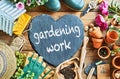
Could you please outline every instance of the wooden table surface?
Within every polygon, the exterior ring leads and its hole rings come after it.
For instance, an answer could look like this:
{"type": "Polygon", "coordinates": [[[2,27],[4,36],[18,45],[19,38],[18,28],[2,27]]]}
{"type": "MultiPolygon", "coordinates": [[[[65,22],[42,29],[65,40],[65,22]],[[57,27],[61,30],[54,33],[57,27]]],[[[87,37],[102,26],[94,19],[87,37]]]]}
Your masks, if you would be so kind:
{"type": "MultiPolygon", "coordinates": [[[[98,12],[98,9],[93,10],[85,15],[86,16],[81,17],[80,16],[81,12],[85,9],[87,5],[90,0],[83,0],[85,1],[85,5],[83,9],[80,11],[75,11],[69,8],[61,1],[61,6],[62,4],[61,10],[58,12],[51,12],[49,11],[43,6],[38,7],[31,10],[28,11],[30,12],[26,12],[33,17],[34,17],[41,14],[48,14],[52,16],[53,18],[57,19],[62,16],[66,14],[73,14],[79,17],[81,18],[79,19],[81,19],[84,24],[84,26],[88,25],[93,22],[94,22],[95,17],[98,12]]],[[[88,45],[87,48],[87,53],[85,61],[85,64],[86,66],[97,59],[99,59],[99,57],[97,55],[97,49],[95,49],[93,48],[91,40],[90,40],[88,45]]],[[[34,50],[32,48],[30,43],[29,42],[27,33],[24,33],[24,35],[27,41],[26,42],[23,49],[23,53],[24,51],[25,53],[30,51],[34,52],[34,50]]],[[[9,44],[10,42],[13,38],[6,34],[1,31],[0,32],[0,40],[4,41],[5,43],[9,44]]],[[[75,56],[78,56],[79,58],[80,52],[80,51],[79,49],[75,56]]],[[[86,76],[83,72],[83,79],[86,79],[86,76]]],[[[96,78],[94,75],[92,79],[96,79],[96,78]]]]}

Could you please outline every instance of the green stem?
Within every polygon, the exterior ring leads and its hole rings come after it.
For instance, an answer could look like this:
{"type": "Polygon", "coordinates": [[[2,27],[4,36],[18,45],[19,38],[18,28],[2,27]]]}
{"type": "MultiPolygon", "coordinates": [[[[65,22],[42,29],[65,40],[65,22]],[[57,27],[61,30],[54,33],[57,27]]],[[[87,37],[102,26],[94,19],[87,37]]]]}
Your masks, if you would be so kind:
{"type": "Polygon", "coordinates": [[[109,9],[110,11],[117,14],[118,15],[120,15],[120,13],[119,13],[115,11],[110,8],[109,9]]]}

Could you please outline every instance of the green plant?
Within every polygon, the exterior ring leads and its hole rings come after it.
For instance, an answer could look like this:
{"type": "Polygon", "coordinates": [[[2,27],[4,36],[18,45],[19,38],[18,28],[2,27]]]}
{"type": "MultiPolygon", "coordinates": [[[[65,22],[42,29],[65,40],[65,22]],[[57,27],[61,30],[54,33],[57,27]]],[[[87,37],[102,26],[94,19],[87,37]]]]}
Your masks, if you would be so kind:
{"type": "Polygon", "coordinates": [[[16,55],[17,63],[17,67],[23,67],[25,63],[26,56],[23,54],[19,52],[16,52],[15,55],[16,55]]]}
{"type": "Polygon", "coordinates": [[[110,13],[114,13],[115,14],[120,15],[120,5],[118,1],[112,0],[110,4],[108,9],[110,13]]]}
{"type": "Polygon", "coordinates": [[[24,3],[25,7],[25,8],[29,9],[30,8],[36,7],[42,5],[43,5],[47,2],[49,1],[47,0],[9,0],[12,2],[16,4],[19,2],[20,2],[24,3]]]}
{"type": "Polygon", "coordinates": [[[10,78],[13,79],[19,79],[20,76],[24,74],[24,71],[22,70],[24,66],[26,57],[25,55],[17,51],[16,53],[15,51],[15,55],[17,60],[17,67],[16,71],[12,77],[10,78]]]}
{"type": "Polygon", "coordinates": [[[111,51],[111,55],[114,56],[117,52],[120,53],[120,48],[118,48],[116,49],[111,51]]]}
{"type": "Polygon", "coordinates": [[[114,52],[120,52],[120,48],[116,48],[118,49],[114,50],[114,52]]]}
{"type": "Polygon", "coordinates": [[[21,79],[33,79],[34,77],[34,73],[31,73],[31,71],[26,71],[28,72],[24,78],[21,79]]]}
{"type": "Polygon", "coordinates": [[[20,79],[20,75],[21,76],[25,73],[23,71],[20,67],[18,68],[17,68],[16,72],[14,74],[11,78],[12,79],[20,79]]]}

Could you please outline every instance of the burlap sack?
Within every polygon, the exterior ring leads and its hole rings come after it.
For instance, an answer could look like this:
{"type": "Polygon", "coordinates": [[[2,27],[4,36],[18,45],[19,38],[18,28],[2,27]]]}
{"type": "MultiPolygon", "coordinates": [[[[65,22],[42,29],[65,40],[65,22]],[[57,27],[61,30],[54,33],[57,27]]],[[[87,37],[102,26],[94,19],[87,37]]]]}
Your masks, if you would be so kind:
{"type": "Polygon", "coordinates": [[[75,58],[71,58],[71,59],[65,61],[58,66],[56,67],[55,74],[53,78],[54,79],[65,79],[64,75],[60,73],[60,70],[64,68],[70,66],[68,65],[74,64],[74,66],[73,70],[75,73],[75,78],[73,79],[79,79],[79,65],[78,67],[79,60],[76,56],[75,58]]]}

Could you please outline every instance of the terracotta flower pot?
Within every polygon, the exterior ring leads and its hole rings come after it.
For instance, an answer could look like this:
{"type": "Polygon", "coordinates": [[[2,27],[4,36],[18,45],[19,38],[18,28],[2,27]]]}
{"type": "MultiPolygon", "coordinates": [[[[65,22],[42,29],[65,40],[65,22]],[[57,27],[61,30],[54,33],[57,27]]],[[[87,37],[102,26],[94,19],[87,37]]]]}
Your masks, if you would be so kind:
{"type": "Polygon", "coordinates": [[[114,20],[116,19],[112,19],[111,21],[111,25],[116,26],[117,25],[117,21],[114,20]]]}
{"type": "Polygon", "coordinates": [[[110,57],[110,50],[107,46],[103,46],[99,48],[97,53],[100,58],[102,59],[106,59],[110,57]]]}
{"type": "Polygon", "coordinates": [[[113,79],[120,79],[120,78],[115,77],[119,75],[120,74],[115,74],[120,72],[120,69],[115,69],[114,71],[113,69],[112,75],[113,79]]]}
{"type": "Polygon", "coordinates": [[[101,47],[102,43],[103,43],[103,39],[96,38],[92,38],[93,46],[94,48],[98,48],[101,47]]]}
{"type": "Polygon", "coordinates": [[[120,56],[115,56],[112,60],[112,64],[115,68],[120,69],[120,56]]]}
{"type": "Polygon", "coordinates": [[[116,28],[120,29],[120,25],[118,25],[117,21],[114,20],[116,19],[112,19],[111,24],[112,25],[116,28]]]}
{"type": "MultiPolygon", "coordinates": [[[[120,48],[120,45],[118,45],[114,44],[113,46],[113,50],[116,50],[120,48]]],[[[115,54],[120,56],[120,51],[115,51],[115,54]]]]}
{"type": "Polygon", "coordinates": [[[118,45],[114,44],[113,46],[113,50],[115,50],[119,48],[120,48],[120,45],[118,45]]]}
{"type": "Polygon", "coordinates": [[[93,28],[93,29],[89,31],[90,36],[94,37],[95,38],[102,38],[103,37],[102,33],[100,29],[100,27],[97,27],[93,28]]]}
{"type": "Polygon", "coordinates": [[[119,38],[118,32],[114,30],[110,31],[108,31],[105,38],[105,41],[109,44],[115,43],[119,38]]]}

